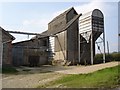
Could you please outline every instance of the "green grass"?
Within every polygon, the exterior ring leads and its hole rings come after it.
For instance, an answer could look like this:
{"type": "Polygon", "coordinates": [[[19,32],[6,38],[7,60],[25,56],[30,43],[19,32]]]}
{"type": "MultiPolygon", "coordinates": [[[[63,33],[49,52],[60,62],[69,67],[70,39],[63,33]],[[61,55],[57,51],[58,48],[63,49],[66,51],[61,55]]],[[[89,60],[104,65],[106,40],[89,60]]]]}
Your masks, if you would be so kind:
{"type": "Polygon", "coordinates": [[[14,74],[18,72],[14,67],[3,67],[2,69],[2,73],[5,74],[14,74]]]}
{"type": "Polygon", "coordinates": [[[82,87],[87,88],[93,88],[91,87],[98,88],[100,87],[111,88],[119,86],[117,85],[120,84],[120,77],[118,72],[118,68],[120,71],[120,65],[115,67],[109,68],[108,68],[94,72],[93,73],[85,74],[69,75],[64,76],[61,78],[55,81],[53,81],[48,84],[40,86],[38,86],[38,88],[45,87],[59,86],[60,84],[62,87],[75,88],[84,88],[82,87]]]}

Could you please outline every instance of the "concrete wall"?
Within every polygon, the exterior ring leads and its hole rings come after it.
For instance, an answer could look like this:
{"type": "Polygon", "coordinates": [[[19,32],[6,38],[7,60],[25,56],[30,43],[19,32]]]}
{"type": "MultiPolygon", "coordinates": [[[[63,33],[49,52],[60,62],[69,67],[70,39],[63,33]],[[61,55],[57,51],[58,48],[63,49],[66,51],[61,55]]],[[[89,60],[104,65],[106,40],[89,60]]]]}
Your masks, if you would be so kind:
{"type": "Polygon", "coordinates": [[[66,60],[66,50],[62,50],[64,51],[55,52],[54,59],[55,60],[66,60]]]}

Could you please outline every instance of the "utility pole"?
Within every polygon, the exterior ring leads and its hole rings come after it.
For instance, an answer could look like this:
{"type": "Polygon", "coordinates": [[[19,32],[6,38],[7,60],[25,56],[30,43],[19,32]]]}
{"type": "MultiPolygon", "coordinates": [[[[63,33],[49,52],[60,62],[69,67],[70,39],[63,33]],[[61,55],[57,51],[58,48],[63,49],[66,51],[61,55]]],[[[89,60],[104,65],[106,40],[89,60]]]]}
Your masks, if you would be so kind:
{"type": "Polygon", "coordinates": [[[109,54],[109,44],[107,40],[107,46],[108,56],[109,54]]]}

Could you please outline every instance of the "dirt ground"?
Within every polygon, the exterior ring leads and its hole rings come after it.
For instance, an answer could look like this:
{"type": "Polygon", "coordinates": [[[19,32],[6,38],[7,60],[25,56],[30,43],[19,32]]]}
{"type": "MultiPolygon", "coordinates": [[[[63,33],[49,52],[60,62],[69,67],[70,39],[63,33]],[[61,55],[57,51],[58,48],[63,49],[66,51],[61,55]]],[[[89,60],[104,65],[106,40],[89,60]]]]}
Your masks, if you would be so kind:
{"type": "Polygon", "coordinates": [[[110,63],[100,64],[93,65],[87,66],[82,66],[74,67],[71,69],[67,70],[55,71],[57,72],[67,74],[85,74],[93,72],[99,70],[106,68],[117,66],[119,63],[120,65],[120,62],[108,62],[110,63]]]}
{"type": "Polygon", "coordinates": [[[99,70],[110,67],[116,66],[120,63],[118,62],[108,62],[110,63],[100,64],[88,66],[53,66],[47,65],[39,67],[23,67],[15,68],[20,72],[17,74],[12,75],[4,74],[2,76],[2,88],[35,88],[39,85],[44,85],[45,83],[49,83],[49,82],[59,78],[64,75],[67,74],[78,74],[83,73],[81,74],[93,72],[99,70]]]}

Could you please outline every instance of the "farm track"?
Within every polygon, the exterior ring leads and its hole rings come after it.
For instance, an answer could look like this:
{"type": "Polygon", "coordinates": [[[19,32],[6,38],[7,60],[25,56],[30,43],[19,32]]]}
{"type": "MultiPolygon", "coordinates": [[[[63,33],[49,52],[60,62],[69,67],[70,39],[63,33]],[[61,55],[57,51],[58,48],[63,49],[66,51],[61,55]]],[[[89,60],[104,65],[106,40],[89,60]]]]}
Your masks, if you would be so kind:
{"type": "Polygon", "coordinates": [[[66,74],[84,74],[93,72],[99,70],[106,68],[117,66],[120,63],[118,62],[110,62],[108,63],[95,65],[89,66],[63,66],[65,67],[61,66],[49,66],[35,67],[34,68],[26,67],[17,68],[18,71],[19,69],[19,73],[17,74],[12,75],[8,74],[3,74],[2,77],[2,88],[35,88],[39,85],[43,85],[50,82],[63,76],[66,74]],[[29,70],[27,71],[22,71],[24,70],[29,70]]]}

